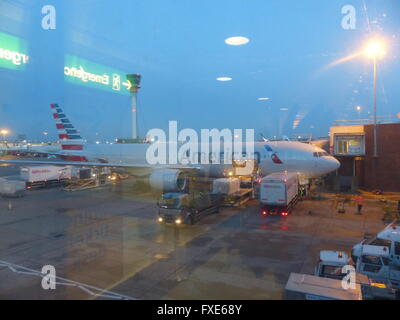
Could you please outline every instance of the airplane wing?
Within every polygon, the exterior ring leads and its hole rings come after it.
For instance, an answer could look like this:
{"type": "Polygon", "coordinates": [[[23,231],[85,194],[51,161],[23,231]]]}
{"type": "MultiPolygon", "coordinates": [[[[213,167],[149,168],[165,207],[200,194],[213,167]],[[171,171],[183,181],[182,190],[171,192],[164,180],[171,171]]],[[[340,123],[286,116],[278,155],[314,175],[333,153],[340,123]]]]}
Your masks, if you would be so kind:
{"type": "Polygon", "coordinates": [[[175,165],[159,164],[161,165],[139,164],[113,163],[94,162],[64,161],[63,160],[57,161],[53,160],[49,161],[43,160],[19,160],[14,159],[10,160],[0,160],[0,163],[6,164],[25,165],[33,165],[37,164],[44,165],[52,165],[67,166],[65,165],[88,167],[103,167],[126,168],[164,168],[175,169],[196,170],[200,170],[200,166],[175,165]]]}

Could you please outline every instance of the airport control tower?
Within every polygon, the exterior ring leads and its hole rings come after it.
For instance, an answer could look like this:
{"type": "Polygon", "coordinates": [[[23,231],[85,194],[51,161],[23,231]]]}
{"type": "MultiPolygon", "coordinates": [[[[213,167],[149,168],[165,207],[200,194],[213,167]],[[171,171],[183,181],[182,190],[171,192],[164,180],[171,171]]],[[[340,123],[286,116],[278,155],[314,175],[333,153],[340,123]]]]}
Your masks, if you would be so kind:
{"type": "Polygon", "coordinates": [[[139,74],[128,74],[126,77],[130,84],[131,101],[132,119],[132,137],[133,139],[137,139],[139,138],[138,133],[137,102],[137,93],[140,87],[141,75],[139,74]]]}

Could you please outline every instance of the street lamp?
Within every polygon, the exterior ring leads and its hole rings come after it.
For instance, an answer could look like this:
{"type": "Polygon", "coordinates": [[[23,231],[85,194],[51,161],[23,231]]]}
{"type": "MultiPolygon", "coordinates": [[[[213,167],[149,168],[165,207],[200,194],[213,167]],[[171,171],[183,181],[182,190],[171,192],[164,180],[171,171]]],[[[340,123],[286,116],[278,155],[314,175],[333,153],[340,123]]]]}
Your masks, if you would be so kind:
{"type": "Polygon", "coordinates": [[[10,132],[8,130],[4,129],[3,128],[0,132],[1,133],[3,137],[3,141],[7,140],[6,139],[6,135],[10,132]]]}
{"type": "Polygon", "coordinates": [[[376,109],[377,101],[377,59],[384,56],[386,53],[384,46],[382,42],[378,40],[371,40],[367,45],[364,50],[364,52],[368,58],[369,58],[373,59],[374,77],[374,157],[377,157],[377,107],[376,109]]]}
{"type": "Polygon", "coordinates": [[[362,108],[360,105],[357,105],[355,108],[358,113],[359,118],[360,116],[360,115],[362,108]]]}

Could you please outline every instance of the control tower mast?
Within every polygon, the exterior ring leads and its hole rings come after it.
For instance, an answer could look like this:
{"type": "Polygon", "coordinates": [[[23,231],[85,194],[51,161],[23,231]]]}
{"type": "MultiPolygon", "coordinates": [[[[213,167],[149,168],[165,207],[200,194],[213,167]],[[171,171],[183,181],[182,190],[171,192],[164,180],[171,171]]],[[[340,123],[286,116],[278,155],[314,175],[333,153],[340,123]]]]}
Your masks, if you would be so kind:
{"type": "Polygon", "coordinates": [[[127,74],[126,77],[130,85],[129,90],[131,94],[131,101],[132,123],[132,138],[134,139],[138,139],[139,137],[138,132],[138,128],[137,107],[137,93],[140,88],[141,75],[139,74],[127,74]]]}

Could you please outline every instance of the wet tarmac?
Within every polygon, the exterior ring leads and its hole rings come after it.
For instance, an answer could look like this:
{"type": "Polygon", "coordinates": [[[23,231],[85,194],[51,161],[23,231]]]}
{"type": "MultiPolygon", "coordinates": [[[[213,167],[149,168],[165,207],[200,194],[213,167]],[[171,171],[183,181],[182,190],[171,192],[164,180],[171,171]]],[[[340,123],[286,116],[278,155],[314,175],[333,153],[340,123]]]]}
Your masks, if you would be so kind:
{"type": "MultiPolygon", "coordinates": [[[[348,203],[345,214],[338,214],[333,199],[300,201],[292,214],[287,217],[261,216],[256,199],[251,201],[243,208],[223,208],[220,213],[205,217],[193,226],[162,225],[157,222],[156,198],[153,194],[135,192],[133,181],[127,180],[120,184],[81,191],[65,191],[60,188],[31,190],[26,192],[24,197],[16,199],[0,199],[0,299],[105,299],[111,296],[96,296],[81,289],[91,285],[91,292],[105,294],[115,293],[134,299],[282,299],[286,282],[291,272],[313,273],[320,249],[348,250],[363,238],[364,233],[375,233],[384,227],[382,220],[383,210],[378,202],[368,202],[365,206],[363,215],[355,215],[356,208],[348,203]],[[38,271],[47,264],[55,267],[57,277],[63,278],[53,291],[42,288],[42,278],[32,273],[21,273],[21,269],[8,267],[5,263],[38,271]]],[[[18,170],[7,167],[0,167],[0,176],[10,176],[18,174],[18,170]]]]}

